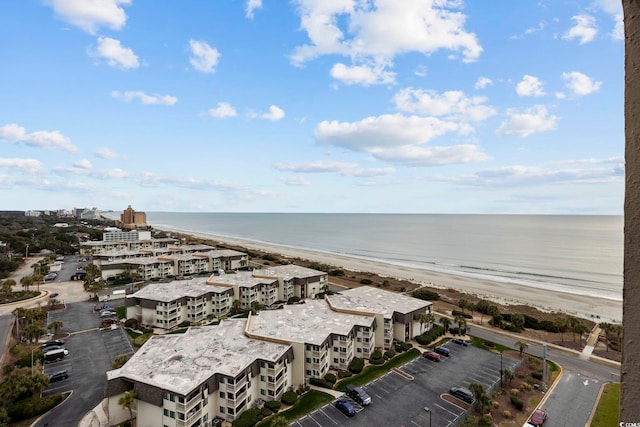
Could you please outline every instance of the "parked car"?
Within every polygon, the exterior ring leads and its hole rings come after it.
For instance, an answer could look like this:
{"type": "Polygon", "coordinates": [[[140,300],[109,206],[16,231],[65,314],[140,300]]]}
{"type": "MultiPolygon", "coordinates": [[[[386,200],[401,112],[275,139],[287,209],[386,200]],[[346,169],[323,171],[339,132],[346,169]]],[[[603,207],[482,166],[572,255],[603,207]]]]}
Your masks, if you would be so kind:
{"type": "Polygon", "coordinates": [[[44,355],[44,359],[45,363],[55,362],[64,359],[69,353],[69,351],[65,349],[57,349],[55,350],[49,351],[45,351],[44,355]]]}
{"type": "Polygon", "coordinates": [[[465,340],[458,338],[455,338],[451,339],[451,343],[452,342],[459,345],[464,346],[468,346],[468,344],[465,340]]]}
{"type": "Polygon", "coordinates": [[[104,318],[106,319],[102,319],[101,324],[102,327],[109,326],[118,322],[118,319],[110,318],[104,318]]]}
{"type": "Polygon", "coordinates": [[[55,293],[52,293],[48,296],[51,298],[55,298],[59,296],[59,293],[53,292],[55,293]]]}
{"type": "Polygon", "coordinates": [[[54,373],[49,376],[49,381],[51,382],[55,382],[60,381],[65,379],[69,376],[66,370],[62,370],[54,373]]]}
{"type": "Polygon", "coordinates": [[[117,313],[114,311],[108,310],[104,310],[100,312],[100,317],[105,318],[110,317],[117,316],[117,313]]]}
{"type": "Polygon", "coordinates": [[[446,357],[450,356],[450,351],[448,348],[440,346],[436,346],[434,349],[435,352],[441,355],[448,356],[446,357]]]}
{"type": "Polygon", "coordinates": [[[455,386],[450,389],[450,394],[455,397],[465,402],[470,404],[474,403],[475,399],[474,395],[473,394],[469,389],[462,387],[455,386]]]}
{"type": "Polygon", "coordinates": [[[440,361],[440,355],[436,353],[433,351],[428,350],[428,351],[423,352],[423,357],[433,361],[438,362],[440,361]]]}
{"type": "Polygon", "coordinates": [[[538,409],[534,411],[534,412],[530,418],[528,423],[537,427],[539,427],[543,426],[547,418],[547,414],[544,410],[538,409]]]}
{"type": "Polygon", "coordinates": [[[45,348],[43,350],[44,353],[62,349],[63,350],[65,349],[64,345],[51,345],[53,346],[48,346],[45,348]]]}
{"type": "Polygon", "coordinates": [[[57,278],[57,274],[55,273],[49,273],[44,276],[44,280],[47,281],[55,280],[57,278]]]}
{"type": "Polygon", "coordinates": [[[352,384],[348,384],[346,387],[346,394],[352,399],[359,404],[363,406],[368,406],[372,401],[371,397],[361,388],[356,386],[352,384]]]}
{"type": "Polygon", "coordinates": [[[335,407],[346,415],[350,417],[354,416],[355,414],[355,408],[346,400],[337,400],[334,405],[335,407]]]}
{"type": "Polygon", "coordinates": [[[56,339],[52,340],[45,341],[41,346],[44,352],[47,348],[53,346],[63,346],[64,344],[64,340],[56,339]]]}

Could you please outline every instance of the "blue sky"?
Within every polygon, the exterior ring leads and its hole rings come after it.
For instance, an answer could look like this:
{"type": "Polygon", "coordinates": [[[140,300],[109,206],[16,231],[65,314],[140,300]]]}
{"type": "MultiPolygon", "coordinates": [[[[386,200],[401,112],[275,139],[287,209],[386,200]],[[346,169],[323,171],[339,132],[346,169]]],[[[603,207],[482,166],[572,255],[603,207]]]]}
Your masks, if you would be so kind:
{"type": "Polygon", "coordinates": [[[84,206],[120,211],[128,205],[139,211],[274,212],[521,213],[558,214],[622,214],[624,189],[623,38],[620,0],[493,0],[489,3],[452,0],[9,0],[2,3],[0,17],[0,95],[0,209],[67,209],[84,206]]]}

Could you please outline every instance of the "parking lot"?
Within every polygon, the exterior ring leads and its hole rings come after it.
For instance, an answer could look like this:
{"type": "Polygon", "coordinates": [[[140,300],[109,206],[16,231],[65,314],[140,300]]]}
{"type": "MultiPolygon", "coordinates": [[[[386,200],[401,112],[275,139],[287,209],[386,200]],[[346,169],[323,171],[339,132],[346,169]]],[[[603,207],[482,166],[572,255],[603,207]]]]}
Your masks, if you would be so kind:
{"type": "MultiPolygon", "coordinates": [[[[65,346],[70,352],[62,361],[43,364],[44,374],[49,375],[65,369],[70,376],[66,379],[51,383],[50,387],[42,393],[46,395],[73,390],[71,397],[61,406],[57,408],[38,421],[37,426],[76,426],[80,419],[103,399],[107,371],[112,369],[112,363],[116,356],[123,354],[133,354],[133,350],[124,330],[118,327],[100,330],[101,319],[99,313],[94,311],[94,304],[87,301],[68,304],[66,309],[50,312],[48,321],[60,320],[65,324],[61,331],[71,333],[65,340],[65,346]]],[[[113,301],[112,306],[118,305],[118,301],[113,301]]]]}
{"type": "MultiPolygon", "coordinates": [[[[343,425],[356,426],[371,426],[375,425],[396,426],[428,426],[431,414],[431,426],[451,426],[460,422],[467,406],[464,402],[448,397],[453,403],[443,398],[452,386],[468,387],[470,383],[477,382],[488,388],[500,381],[500,355],[473,347],[463,347],[450,343],[446,343],[451,352],[451,357],[442,357],[439,363],[420,357],[399,368],[406,376],[392,371],[362,387],[372,397],[372,405],[362,408],[346,396],[341,397],[348,400],[357,408],[355,417],[349,418],[333,406],[333,402],[294,422],[292,426],[302,427],[335,426],[343,425]],[[430,408],[430,414],[424,408],[430,408]]],[[[504,369],[513,369],[518,361],[505,357],[502,362],[504,369]]]]}

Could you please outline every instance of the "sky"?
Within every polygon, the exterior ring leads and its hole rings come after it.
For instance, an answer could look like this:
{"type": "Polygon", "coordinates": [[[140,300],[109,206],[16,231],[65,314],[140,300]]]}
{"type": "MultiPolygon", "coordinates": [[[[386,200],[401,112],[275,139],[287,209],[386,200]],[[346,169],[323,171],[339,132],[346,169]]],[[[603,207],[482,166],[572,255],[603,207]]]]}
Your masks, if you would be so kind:
{"type": "Polygon", "coordinates": [[[495,0],[487,1],[431,0],[5,0],[0,7],[0,211],[87,208],[121,211],[130,205],[137,211],[213,212],[503,213],[508,214],[622,214],[624,193],[624,43],[620,0],[495,0]]]}

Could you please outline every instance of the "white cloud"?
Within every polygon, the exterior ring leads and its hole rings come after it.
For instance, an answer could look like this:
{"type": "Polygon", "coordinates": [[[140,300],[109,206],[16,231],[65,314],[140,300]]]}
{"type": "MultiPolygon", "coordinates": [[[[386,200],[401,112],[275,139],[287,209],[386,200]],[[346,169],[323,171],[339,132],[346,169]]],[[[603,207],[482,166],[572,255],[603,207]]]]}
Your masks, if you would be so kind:
{"type": "Polygon", "coordinates": [[[622,2],[619,0],[593,0],[593,6],[597,9],[599,9],[611,16],[615,23],[614,28],[610,34],[613,40],[624,40],[624,32],[623,15],[622,2]]]}
{"type": "Polygon", "coordinates": [[[229,117],[236,117],[237,113],[235,109],[228,103],[224,102],[219,102],[216,108],[209,109],[207,113],[210,116],[216,118],[221,118],[221,119],[229,117]]]}
{"type": "Polygon", "coordinates": [[[44,168],[41,162],[35,159],[13,158],[0,158],[0,167],[18,170],[24,173],[31,175],[36,175],[44,172],[44,168]]]}
{"type": "Polygon", "coordinates": [[[90,165],[90,163],[88,168],[86,163],[80,162],[81,163],[76,163],[71,167],[58,167],[54,168],[55,172],[61,175],[74,175],[91,177],[99,180],[112,179],[121,179],[129,177],[129,173],[119,168],[109,169],[93,169],[90,165]]]}
{"type": "Polygon", "coordinates": [[[109,160],[114,159],[124,159],[125,157],[110,149],[104,147],[100,147],[95,150],[94,154],[98,157],[100,158],[109,160]]]}
{"type": "Polygon", "coordinates": [[[363,65],[349,66],[341,63],[337,63],[331,69],[330,74],[334,79],[338,80],[347,85],[358,84],[366,86],[377,84],[389,84],[394,82],[395,80],[396,73],[387,71],[380,65],[375,66],[363,65]]]}
{"type": "Polygon", "coordinates": [[[482,121],[496,114],[495,109],[484,104],[488,98],[477,96],[468,97],[461,91],[447,91],[439,94],[434,91],[428,90],[414,89],[410,87],[402,90],[395,94],[393,101],[398,110],[428,116],[442,116],[450,119],[454,119],[466,121],[482,121]]]}
{"type": "Polygon", "coordinates": [[[523,137],[527,137],[535,133],[553,130],[557,129],[558,116],[548,115],[547,108],[541,105],[537,105],[522,112],[514,110],[507,110],[508,120],[503,121],[495,133],[500,136],[513,135],[523,137]]]}
{"type": "Polygon", "coordinates": [[[586,96],[599,90],[602,84],[600,81],[595,81],[588,76],[580,72],[574,71],[572,72],[567,72],[562,74],[562,77],[565,82],[566,87],[576,96],[586,96]]]}
{"type": "Polygon", "coordinates": [[[561,37],[566,40],[579,39],[579,44],[585,44],[592,41],[598,33],[594,17],[584,14],[574,16],[570,19],[576,23],[561,37]]]}
{"type": "Polygon", "coordinates": [[[23,142],[31,146],[48,149],[59,149],[70,152],[74,152],[78,149],[72,145],[69,138],[64,136],[60,131],[39,131],[27,133],[25,128],[15,124],[6,124],[0,128],[0,138],[12,142],[23,142]]]}
{"type": "Polygon", "coordinates": [[[284,118],[285,117],[285,113],[282,109],[275,105],[271,105],[269,108],[269,112],[267,113],[261,114],[259,117],[266,120],[274,121],[278,121],[284,118]]]}
{"type": "Polygon", "coordinates": [[[309,163],[293,164],[278,163],[273,166],[280,171],[299,173],[336,173],[341,175],[362,178],[367,178],[388,175],[395,172],[395,168],[369,168],[361,169],[357,163],[337,162],[318,161],[309,163]]]}
{"type": "Polygon", "coordinates": [[[302,176],[289,176],[291,177],[286,177],[281,179],[286,185],[293,186],[308,186],[312,184],[309,180],[302,176]]]}
{"type": "Polygon", "coordinates": [[[91,162],[87,159],[81,159],[73,164],[74,167],[82,169],[90,169],[93,167],[92,166],[91,162]]]}
{"type": "Polygon", "coordinates": [[[430,55],[440,50],[452,51],[451,57],[461,56],[463,62],[472,62],[478,59],[482,49],[475,34],[464,30],[466,17],[460,10],[462,3],[458,0],[416,0],[409,2],[402,2],[390,0],[361,1],[345,0],[294,0],[301,18],[301,27],[307,34],[311,43],[297,47],[289,58],[296,66],[324,55],[341,55],[351,58],[352,64],[345,67],[359,66],[363,64],[375,64],[379,66],[391,66],[395,56],[411,52],[415,52],[430,55]]]}
{"type": "Polygon", "coordinates": [[[119,30],[123,28],[126,23],[127,17],[125,11],[121,6],[127,6],[131,4],[131,0],[45,0],[45,3],[53,8],[54,13],[62,20],[71,24],[91,34],[95,34],[99,27],[105,27],[115,30],[119,30]]]}
{"type": "Polygon", "coordinates": [[[119,40],[107,37],[99,37],[97,40],[97,48],[91,52],[92,56],[105,59],[108,65],[112,67],[124,70],[134,69],[139,67],[139,63],[138,58],[135,54],[132,49],[123,47],[119,40]]]}
{"type": "Polygon", "coordinates": [[[191,52],[190,63],[196,70],[205,73],[215,73],[221,55],[217,49],[211,47],[206,41],[189,40],[190,52],[191,52]]]}
{"type": "Polygon", "coordinates": [[[126,91],[122,93],[118,91],[112,91],[111,94],[112,98],[122,99],[127,102],[130,102],[137,98],[142,104],[153,105],[153,104],[162,105],[174,105],[178,100],[176,97],[168,95],[159,95],[155,94],[151,95],[145,93],[141,91],[126,91]]]}
{"type": "Polygon", "coordinates": [[[519,82],[516,87],[516,93],[520,96],[534,96],[538,97],[546,95],[545,94],[542,83],[537,77],[529,75],[524,75],[522,81],[519,82]]]}
{"type": "Polygon", "coordinates": [[[388,148],[377,148],[371,151],[377,159],[397,164],[401,164],[409,166],[436,166],[452,164],[471,163],[486,161],[490,158],[477,146],[472,144],[462,144],[451,146],[437,146],[433,147],[412,145],[408,146],[388,148]]]}
{"type": "Polygon", "coordinates": [[[253,19],[254,15],[254,10],[259,9],[262,7],[262,0],[247,0],[246,11],[246,12],[245,16],[249,19],[253,19]]]}
{"type": "Polygon", "coordinates": [[[490,78],[484,77],[479,77],[474,85],[475,89],[483,89],[487,87],[488,86],[493,84],[493,82],[490,78]]]}

